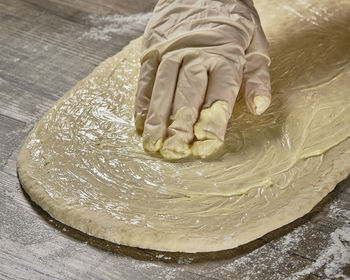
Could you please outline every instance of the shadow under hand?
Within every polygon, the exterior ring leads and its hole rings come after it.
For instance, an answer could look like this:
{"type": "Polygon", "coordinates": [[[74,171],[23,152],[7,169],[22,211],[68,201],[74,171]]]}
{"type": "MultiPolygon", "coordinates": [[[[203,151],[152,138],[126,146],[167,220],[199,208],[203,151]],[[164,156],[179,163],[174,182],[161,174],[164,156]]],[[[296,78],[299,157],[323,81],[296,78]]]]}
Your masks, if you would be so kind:
{"type": "Polygon", "coordinates": [[[330,80],[343,71],[350,61],[350,33],[348,29],[350,14],[350,10],[345,14],[339,16],[331,16],[337,21],[328,21],[321,17],[316,23],[304,23],[303,30],[295,29],[295,22],[289,22],[290,26],[285,27],[284,30],[290,31],[276,40],[270,41],[270,47],[271,65],[270,69],[271,77],[272,95],[289,91],[292,89],[301,89],[314,87],[324,83],[330,80]]]}

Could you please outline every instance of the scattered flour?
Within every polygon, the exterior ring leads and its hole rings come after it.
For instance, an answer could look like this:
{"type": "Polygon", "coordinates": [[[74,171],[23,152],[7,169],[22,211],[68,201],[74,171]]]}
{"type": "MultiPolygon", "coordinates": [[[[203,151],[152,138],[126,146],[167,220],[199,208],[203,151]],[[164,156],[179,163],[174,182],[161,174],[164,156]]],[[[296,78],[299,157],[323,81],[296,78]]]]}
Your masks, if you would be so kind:
{"type": "Polygon", "coordinates": [[[348,276],[344,275],[344,268],[350,264],[350,211],[341,206],[340,201],[336,200],[330,205],[328,216],[330,218],[337,219],[337,221],[344,221],[341,226],[329,235],[323,232],[319,232],[311,233],[313,225],[309,222],[298,227],[278,240],[266,244],[244,256],[225,264],[215,268],[212,275],[220,275],[224,277],[228,275],[235,275],[234,279],[249,280],[258,279],[262,279],[268,275],[274,275],[274,279],[282,279],[297,280],[302,279],[311,274],[319,275],[320,268],[323,274],[324,279],[350,279],[348,276]],[[310,261],[293,257],[293,252],[305,246],[305,235],[315,239],[320,238],[328,241],[325,245],[324,249],[320,251],[314,261],[310,265],[310,261]],[[285,253],[281,257],[280,251],[285,253]],[[291,254],[286,253],[291,251],[291,254]]]}
{"type": "Polygon", "coordinates": [[[302,277],[310,274],[316,271],[322,267],[327,279],[350,279],[350,278],[343,274],[342,269],[350,264],[350,210],[343,209],[339,207],[340,202],[336,200],[330,205],[329,210],[328,217],[338,219],[345,218],[346,224],[336,230],[330,234],[330,239],[326,247],[320,254],[316,260],[308,267],[294,274],[290,279],[298,279],[302,277]]]}
{"type": "Polygon", "coordinates": [[[177,261],[178,264],[191,264],[194,259],[195,258],[191,258],[179,257],[177,261]]]}
{"type": "Polygon", "coordinates": [[[252,280],[265,279],[267,275],[273,275],[275,280],[280,280],[285,279],[285,276],[279,273],[279,267],[285,262],[284,258],[279,258],[280,253],[272,248],[267,244],[238,259],[237,259],[232,262],[225,264],[214,269],[212,276],[218,277],[220,279],[229,279],[229,277],[233,279],[248,280],[252,280]]]}
{"type": "Polygon", "coordinates": [[[171,260],[171,257],[163,255],[164,254],[157,254],[156,257],[157,259],[166,260],[171,260]]]}
{"type": "Polygon", "coordinates": [[[285,235],[278,241],[274,244],[279,250],[285,253],[286,253],[291,250],[296,248],[298,246],[299,242],[303,240],[305,236],[305,232],[309,230],[309,223],[306,223],[296,228],[291,232],[285,235]]]}
{"type": "Polygon", "coordinates": [[[343,208],[341,205],[341,201],[340,201],[336,199],[332,203],[329,208],[328,217],[336,219],[345,219],[350,222],[350,210],[343,209],[343,208]]]}
{"type": "Polygon", "coordinates": [[[86,38],[90,39],[106,41],[110,40],[112,38],[112,34],[136,36],[143,32],[150,18],[151,13],[140,13],[126,16],[118,14],[104,16],[92,15],[89,18],[94,27],[93,27],[87,32],[82,35],[82,38],[86,38]]]}
{"type": "MultiPolygon", "coordinates": [[[[309,224],[307,223],[295,229],[278,240],[277,241],[273,241],[262,246],[246,255],[231,262],[218,267],[214,271],[215,275],[220,275],[223,277],[227,277],[227,275],[235,275],[233,279],[247,280],[260,279],[264,279],[268,275],[273,275],[276,280],[288,278],[288,273],[290,269],[289,264],[297,259],[286,253],[289,251],[298,248],[299,242],[304,239],[306,231],[308,231],[309,224]],[[285,253],[281,257],[281,251],[285,253]]],[[[304,263],[298,263],[297,266],[302,266],[304,263]]]]}
{"type": "Polygon", "coordinates": [[[331,239],[327,247],[322,252],[316,260],[308,267],[292,275],[290,279],[298,279],[302,276],[308,275],[323,267],[324,267],[324,272],[328,279],[350,279],[350,278],[342,273],[342,268],[346,267],[346,265],[350,264],[350,227],[345,226],[341,228],[337,229],[330,235],[331,239]]]}

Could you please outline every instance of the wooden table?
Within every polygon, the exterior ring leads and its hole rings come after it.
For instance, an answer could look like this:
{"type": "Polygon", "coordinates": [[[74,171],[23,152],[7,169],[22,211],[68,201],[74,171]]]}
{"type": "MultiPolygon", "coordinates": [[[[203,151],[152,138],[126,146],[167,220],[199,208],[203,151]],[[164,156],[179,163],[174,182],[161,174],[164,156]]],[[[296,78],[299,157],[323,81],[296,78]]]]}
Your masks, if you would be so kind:
{"type": "Polygon", "coordinates": [[[142,34],[150,12],[157,0],[128,0],[0,0],[0,183],[0,279],[230,279],[311,279],[336,278],[336,271],[350,277],[350,177],[343,182],[306,216],[257,240],[235,249],[213,253],[194,254],[166,253],[121,246],[88,236],[56,221],[32,202],[22,190],[18,181],[15,164],[20,147],[29,131],[55,101],[106,58],[121,50],[128,42],[142,34]]]}

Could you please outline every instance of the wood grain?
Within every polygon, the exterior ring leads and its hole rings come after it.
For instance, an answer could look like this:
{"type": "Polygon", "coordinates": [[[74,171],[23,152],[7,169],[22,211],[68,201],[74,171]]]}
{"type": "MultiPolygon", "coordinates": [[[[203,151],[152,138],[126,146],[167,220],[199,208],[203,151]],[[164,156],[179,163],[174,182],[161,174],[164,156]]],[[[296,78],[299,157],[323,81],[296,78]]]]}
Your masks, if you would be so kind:
{"type": "MultiPolygon", "coordinates": [[[[89,73],[103,60],[121,50],[128,42],[142,34],[142,29],[135,29],[132,34],[123,32],[112,34],[109,40],[94,40],[83,36],[98,24],[92,19],[103,16],[119,14],[123,16],[152,11],[156,1],[129,0],[131,1],[104,0],[0,0],[0,221],[0,279],[187,279],[286,279],[296,273],[315,266],[310,272],[300,274],[296,279],[326,279],[326,265],[315,267],[336,232],[349,225],[350,201],[350,178],[345,180],[306,216],[259,239],[234,249],[220,252],[195,254],[167,253],[121,246],[92,237],[59,223],[33,203],[20,187],[17,177],[15,163],[20,148],[28,132],[58,98],[89,73]]],[[[350,266],[346,265],[342,273],[350,278],[350,266]]]]}

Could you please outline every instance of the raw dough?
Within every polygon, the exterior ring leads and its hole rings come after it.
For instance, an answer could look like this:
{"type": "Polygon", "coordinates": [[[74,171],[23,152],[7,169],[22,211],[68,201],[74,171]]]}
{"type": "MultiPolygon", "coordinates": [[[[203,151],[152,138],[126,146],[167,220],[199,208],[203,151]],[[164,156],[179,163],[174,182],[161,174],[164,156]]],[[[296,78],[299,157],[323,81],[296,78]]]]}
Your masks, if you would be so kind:
{"type": "Polygon", "coordinates": [[[350,62],[349,0],[269,1],[255,1],[270,43],[272,63],[271,69],[273,98],[271,107],[261,117],[249,114],[243,100],[239,100],[229,124],[223,151],[217,158],[208,160],[187,159],[180,162],[168,162],[145,153],[133,123],[133,106],[139,67],[140,39],[135,40],[121,52],[105,61],[57,102],[38,123],[28,137],[19,155],[18,172],[23,187],[33,200],[57,220],[91,235],[121,244],[161,250],[191,252],[222,250],[248,242],[305,214],[350,173],[350,166],[350,62]]]}

